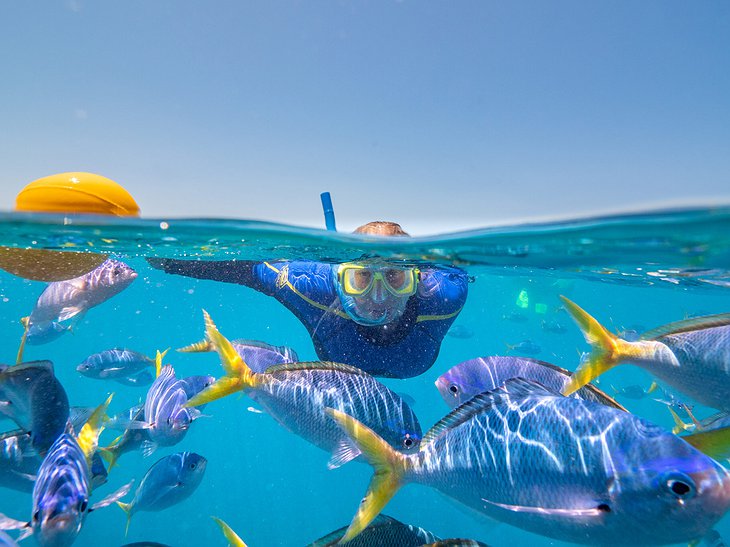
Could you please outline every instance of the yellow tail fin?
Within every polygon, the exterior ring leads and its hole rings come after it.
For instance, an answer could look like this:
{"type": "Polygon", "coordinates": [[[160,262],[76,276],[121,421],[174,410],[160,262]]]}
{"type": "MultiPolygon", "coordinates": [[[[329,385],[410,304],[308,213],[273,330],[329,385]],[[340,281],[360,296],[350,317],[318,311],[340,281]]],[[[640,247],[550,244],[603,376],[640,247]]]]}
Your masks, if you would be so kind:
{"type": "Polygon", "coordinates": [[[688,424],[684,422],[674,410],[671,406],[667,407],[672,417],[675,424],[672,429],[672,433],[677,434],[693,429],[693,424],[688,424]]]}
{"type": "Polygon", "coordinates": [[[410,465],[410,460],[404,455],[396,451],[372,430],[354,418],[342,412],[329,408],[325,410],[335,420],[362,452],[365,458],[374,468],[374,473],[367,491],[346,533],[339,542],[345,543],[351,540],[367,527],[382,510],[402,485],[407,471],[410,465]]]}
{"type": "Polygon", "coordinates": [[[229,525],[222,520],[214,516],[210,517],[216,522],[221,529],[225,538],[228,542],[231,547],[247,547],[243,541],[232,529],[229,525]]]}
{"type": "Polygon", "coordinates": [[[107,472],[111,472],[112,468],[116,465],[119,455],[115,448],[114,444],[107,447],[98,447],[98,451],[103,460],[108,464],[107,472]]]}
{"type": "Polygon", "coordinates": [[[730,426],[716,429],[704,431],[681,437],[684,440],[705,454],[716,460],[721,460],[730,458],[730,426]]]}
{"type": "Polygon", "coordinates": [[[254,373],[235,350],[230,341],[219,332],[209,314],[203,309],[206,331],[206,339],[210,345],[219,355],[225,374],[213,384],[195,396],[187,402],[186,406],[192,407],[207,403],[248,388],[257,386],[265,375],[254,373]]]}
{"type": "Polygon", "coordinates": [[[117,505],[126,513],[127,518],[125,532],[125,538],[128,534],[128,532],[131,521],[132,515],[132,503],[125,503],[120,501],[116,501],[117,505]]]}
{"type": "Polygon", "coordinates": [[[99,405],[94,411],[81,429],[77,436],[77,441],[85,455],[89,466],[91,466],[91,459],[96,451],[98,446],[98,438],[104,428],[104,422],[109,419],[106,415],[106,411],[114,395],[112,392],[103,404],[99,405]]]}
{"type": "Polygon", "coordinates": [[[205,339],[200,341],[178,349],[176,351],[180,352],[195,353],[206,352],[213,351],[213,347],[209,340],[205,339]]]}
{"type": "Polygon", "coordinates": [[[576,304],[564,296],[560,296],[565,308],[575,321],[583,333],[586,340],[592,347],[592,351],[588,358],[580,364],[563,390],[563,395],[569,395],[621,362],[631,358],[646,357],[650,355],[652,346],[644,342],[632,343],[621,339],[606,329],[595,319],[576,304]]]}
{"type": "Polygon", "coordinates": [[[30,316],[27,316],[20,319],[20,321],[24,328],[16,358],[16,364],[22,363],[23,357],[24,349],[26,342],[29,329],[29,322],[30,316]]]}
{"type": "Polygon", "coordinates": [[[156,351],[155,364],[156,373],[156,377],[159,377],[162,366],[162,361],[163,359],[170,349],[171,348],[168,348],[162,352],[158,350],[156,351]]]}

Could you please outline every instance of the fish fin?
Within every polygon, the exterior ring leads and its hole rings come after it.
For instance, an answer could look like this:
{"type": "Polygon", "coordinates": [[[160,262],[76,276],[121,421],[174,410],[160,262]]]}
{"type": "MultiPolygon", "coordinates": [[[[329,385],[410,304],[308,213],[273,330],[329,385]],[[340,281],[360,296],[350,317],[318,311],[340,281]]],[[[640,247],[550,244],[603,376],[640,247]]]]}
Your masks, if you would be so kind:
{"type": "Polygon", "coordinates": [[[80,306],[69,306],[62,308],[57,318],[57,322],[62,322],[66,320],[70,319],[82,312],[84,308],[80,306]]]}
{"type": "Polygon", "coordinates": [[[192,353],[209,352],[214,350],[210,341],[206,339],[200,341],[183,347],[176,350],[178,352],[188,353],[192,353]]]}
{"type": "Polygon", "coordinates": [[[485,503],[508,511],[520,513],[532,513],[550,517],[558,517],[570,519],[585,519],[599,517],[606,514],[609,509],[605,504],[598,504],[594,507],[582,508],[550,508],[529,506],[513,505],[495,502],[482,498],[485,503]]]}
{"type": "Polygon", "coordinates": [[[349,438],[343,438],[337,445],[333,452],[331,457],[327,465],[328,469],[335,469],[349,462],[358,457],[361,453],[360,449],[355,446],[349,438]]]}
{"type": "Polygon", "coordinates": [[[243,360],[229,341],[218,331],[209,314],[203,309],[206,328],[206,338],[218,354],[226,375],[222,377],[185,403],[185,407],[192,407],[201,405],[218,399],[250,387],[254,387],[259,384],[263,375],[254,373],[243,360]]]}
{"type": "Polygon", "coordinates": [[[11,471],[14,475],[22,478],[27,480],[31,482],[35,482],[37,479],[37,475],[25,473],[20,472],[15,470],[11,470],[11,471]]]}
{"type": "Polygon", "coordinates": [[[219,518],[213,516],[211,517],[220,528],[224,536],[228,542],[230,547],[247,547],[243,541],[232,529],[229,525],[219,518]]]}
{"type": "MultiPolygon", "coordinates": [[[[703,425],[697,420],[693,413],[691,408],[686,404],[682,403],[681,405],[683,409],[687,414],[698,431],[704,429],[703,425]]],[[[714,418],[719,417],[717,413],[710,418],[714,418]]],[[[722,412],[718,414],[728,414],[722,412]]]]}
{"type": "MultiPolygon", "coordinates": [[[[27,528],[31,528],[31,523],[10,518],[1,513],[0,514],[0,530],[22,530],[27,528]]],[[[25,537],[31,534],[27,534],[25,537]]],[[[31,531],[32,534],[32,528],[31,531]]]]}
{"type": "Polygon", "coordinates": [[[659,387],[657,382],[655,381],[653,381],[645,393],[650,394],[657,390],[659,387]]]}
{"type": "Polygon", "coordinates": [[[116,465],[119,455],[115,448],[114,442],[111,446],[105,447],[98,447],[98,451],[103,460],[108,464],[108,472],[111,472],[112,468],[116,465]]]}
{"type": "Polygon", "coordinates": [[[156,373],[156,377],[159,377],[161,372],[162,366],[162,361],[164,357],[168,352],[170,348],[168,348],[162,352],[158,350],[156,351],[155,364],[156,373]]]}
{"type": "Polygon", "coordinates": [[[127,537],[129,528],[131,521],[133,511],[132,510],[132,503],[125,503],[120,501],[116,501],[117,505],[125,512],[127,518],[125,530],[125,537],[127,537]]]}
{"type": "Polygon", "coordinates": [[[98,446],[98,438],[104,428],[104,422],[108,419],[106,415],[106,411],[114,395],[112,392],[105,402],[98,406],[81,429],[77,437],[77,441],[85,455],[90,469],[91,465],[91,459],[98,446]]]}
{"type": "Polygon", "coordinates": [[[700,317],[696,317],[673,322],[650,330],[642,334],[640,339],[647,341],[656,340],[664,336],[723,326],[730,325],[730,313],[719,314],[700,317]]]}
{"type": "Polygon", "coordinates": [[[530,396],[542,396],[563,397],[558,393],[550,390],[538,382],[521,378],[511,378],[501,386],[492,390],[478,394],[452,410],[425,433],[421,440],[420,446],[422,447],[433,442],[447,431],[465,422],[475,415],[479,414],[495,405],[507,400],[512,401],[530,396]]]}
{"type": "Polygon", "coordinates": [[[158,443],[151,441],[147,440],[142,443],[141,448],[142,448],[143,456],[146,458],[150,456],[156,451],[158,447],[158,443]]]}
{"type": "Polygon", "coordinates": [[[188,414],[190,417],[191,422],[201,418],[209,418],[212,416],[203,414],[201,411],[196,408],[192,407],[191,407],[187,409],[188,414]]]}
{"type": "Polygon", "coordinates": [[[730,457],[730,426],[715,429],[702,431],[681,437],[685,441],[705,454],[716,460],[726,459],[730,457]]]}
{"type": "MultiPolygon", "coordinates": [[[[118,500],[127,495],[133,486],[134,484],[134,480],[132,480],[90,507],[89,512],[106,507],[114,503],[120,504],[120,508],[123,505],[131,506],[131,504],[124,504],[118,500]]],[[[122,508],[127,512],[127,511],[123,506],[122,508]]]]}
{"type": "Polygon", "coordinates": [[[268,367],[265,371],[266,374],[272,374],[281,371],[316,370],[331,370],[354,374],[361,376],[371,376],[360,368],[341,363],[320,361],[307,362],[287,363],[279,364],[268,367]]]}
{"type": "Polygon", "coordinates": [[[355,445],[361,450],[364,457],[374,468],[374,473],[365,496],[362,501],[352,521],[340,543],[345,543],[359,534],[382,510],[403,484],[405,475],[408,470],[410,460],[404,455],[396,451],[385,441],[369,428],[354,418],[344,413],[330,408],[324,409],[339,425],[352,440],[355,445]]]}
{"type": "Polygon", "coordinates": [[[29,329],[30,324],[29,320],[31,316],[27,316],[20,319],[21,324],[23,325],[24,329],[21,339],[16,357],[16,364],[22,363],[23,359],[23,355],[29,329]]]}
{"type": "Polygon", "coordinates": [[[565,308],[578,325],[587,341],[592,347],[592,351],[586,360],[581,362],[562,391],[563,395],[570,395],[600,375],[627,359],[646,356],[652,349],[641,344],[624,341],[606,329],[594,318],[565,296],[560,296],[565,308]]]}

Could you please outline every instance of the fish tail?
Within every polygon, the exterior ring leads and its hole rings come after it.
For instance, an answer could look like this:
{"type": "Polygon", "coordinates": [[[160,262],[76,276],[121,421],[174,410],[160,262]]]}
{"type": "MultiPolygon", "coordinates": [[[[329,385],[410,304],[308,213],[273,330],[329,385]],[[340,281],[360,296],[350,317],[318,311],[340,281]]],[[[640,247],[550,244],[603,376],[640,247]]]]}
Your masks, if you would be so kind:
{"type": "Polygon", "coordinates": [[[335,420],[361,451],[364,457],[374,469],[374,473],[365,496],[360,505],[357,512],[340,543],[345,543],[355,537],[372,522],[404,483],[404,478],[409,467],[410,460],[404,455],[397,452],[372,430],[354,418],[342,412],[329,408],[325,410],[335,420]]]}
{"type": "Polygon", "coordinates": [[[112,392],[105,402],[98,406],[81,429],[77,437],[77,441],[85,455],[90,466],[90,462],[93,455],[97,449],[99,436],[104,428],[104,422],[109,419],[106,415],[106,411],[114,395],[112,392]]]}
{"type": "Polygon", "coordinates": [[[116,465],[119,455],[114,444],[107,447],[98,447],[98,451],[103,460],[109,465],[107,471],[111,472],[112,468],[116,465]]]}
{"type": "Polygon", "coordinates": [[[646,392],[648,394],[650,394],[657,390],[658,388],[659,387],[657,382],[655,381],[653,381],[651,385],[649,387],[646,392]]]}
{"type": "Polygon", "coordinates": [[[29,323],[30,316],[21,317],[20,321],[24,328],[16,358],[16,364],[23,363],[23,355],[29,329],[30,321],[29,323]]]}
{"type": "Polygon", "coordinates": [[[158,350],[156,351],[155,364],[156,373],[156,377],[159,377],[161,371],[162,365],[162,361],[163,359],[170,349],[171,348],[168,348],[162,352],[158,350]]]}
{"type": "Polygon", "coordinates": [[[232,529],[228,524],[219,518],[212,516],[212,518],[221,529],[221,531],[231,547],[247,547],[243,541],[232,529]]]}
{"type": "Polygon", "coordinates": [[[206,339],[212,347],[219,355],[225,375],[188,401],[186,406],[191,407],[207,403],[245,389],[259,385],[264,375],[254,373],[237,352],[229,340],[220,333],[208,313],[203,309],[206,329],[206,339]]]}
{"type": "Polygon", "coordinates": [[[578,325],[587,341],[592,347],[592,353],[578,367],[563,390],[563,395],[569,395],[621,362],[632,358],[645,357],[647,350],[644,345],[625,341],[609,331],[594,318],[572,301],[565,297],[561,296],[565,308],[578,325]]]}
{"type": "Polygon", "coordinates": [[[724,427],[715,429],[697,432],[690,435],[680,437],[694,447],[705,454],[718,461],[730,458],[730,427],[724,427]]]}
{"type": "Polygon", "coordinates": [[[210,341],[206,339],[200,341],[183,347],[176,350],[176,351],[186,353],[196,353],[213,351],[212,345],[210,341]]]}
{"type": "Polygon", "coordinates": [[[132,503],[125,503],[120,501],[116,501],[117,505],[125,512],[127,518],[125,530],[125,538],[128,534],[128,532],[131,521],[132,515],[132,503]]]}
{"type": "Polygon", "coordinates": [[[677,434],[687,431],[692,428],[692,424],[685,423],[674,410],[671,406],[667,407],[672,417],[675,424],[672,429],[672,433],[677,434]]]}

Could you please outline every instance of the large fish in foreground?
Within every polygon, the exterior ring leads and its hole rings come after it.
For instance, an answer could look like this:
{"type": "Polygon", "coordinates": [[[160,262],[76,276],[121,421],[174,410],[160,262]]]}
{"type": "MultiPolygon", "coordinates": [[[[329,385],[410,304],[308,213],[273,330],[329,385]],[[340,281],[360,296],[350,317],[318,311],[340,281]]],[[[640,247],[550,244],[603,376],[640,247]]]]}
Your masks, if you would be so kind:
{"type": "Polygon", "coordinates": [[[30,432],[32,445],[43,454],[64,430],[69,414],[69,404],[67,395],[63,387],[54,374],[53,365],[50,361],[36,361],[13,366],[0,365],[0,414],[10,418],[22,429],[30,432]]]}
{"type": "Polygon", "coordinates": [[[579,326],[593,350],[589,357],[582,362],[563,391],[567,396],[604,372],[622,362],[635,363],[667,384],[707,406],[721,410],[730,410],[730,314],[725,314],[695,318],[677,322],[644,333],[639,341],[629,342],[611,333],[580,307],[565,297],[561,297],[567,310],[579,326]]]}
{"type": "Polygon", "coordinates": [[[187,405],[196,406],[242,390],[258,403],[262,408],[287,429],[332,454],[329,466],[336,467],[359,456],[360,452],[325,413],[327,407],[335,408],[355,416],[377,432],[396,450],[414,453],[420,440],[421,430],[415,414],[400,396],[360,369],[341,364],[320,362],[287,364],[271,367],[264,373],[257,373],[251,370],[230,342],[218,331],[209,315],[204,311],[207,339],[219,354],[226,375],[191,400],[187,405]]]}
{"type": "MultiPolygon", "coordinates": [[[[132,283],[138,274],[126,264],[118,260],[108,259],[92,271],[72,279],[50,283],[39,297],[34,308],[29,316],[23,319],[25,330],[18,353],[18,362],[21,361],[26,338],[30,331],[45,332],[59,330],[53,325],[73,318],[77,319],[91,308],[100,304],[119,293],[132,283]]],[[[54,338],[50,336],[48,341],[54,338]]]]}
{"type": "Polygon", "coordinates": [[[671,544],[701,539],[730,507],[730,474],[718,463],[675,436],[638,417],[601,404],[561,396],[536,383],[515,378],[496,390],[478,395],[451,412],[424,436],[418,454],[404,455],[393,450],[369,428],[336,409],[328,411],[359,447],[375,471],[368,491],[343,541],[354,538],[382,509],[401,486],[411,481],[429,486],[488,516],[535,533],[565,541],[586,544],[671,544]]]}
{"type": "MultiPolygon", "coordinates": [[[[453,408],[465,402],[477,394],[498,388],[511,378],[522,378],[535,381],[550,389],[559,392],[569,383],[571,372],[547,362],[525,357],[499,356],[491,356],[467,360],[454,366],[436,380],[435,384],[446,404],[453,408]]],[[[604,392],[589,383],[575,393],[574,397],[608,405],[623,410],[622,406],[604,392]]]]}
{"type": "Polygon", "coordinates": [[[107,506],[126,494],[131,487],[131,482],[93,506],[89,506],[92,484],[91,461],[97,445],[104,414],[111,398],[104,404],[99,406],[79,433],[78,438],[74,436],[70,424],[66,431],[58,437],[49,450],[40,467],[32,494],[33,504],[31,521],[26,523],[0,515],[0,529],[22,529],[21,539],[32,533],[41,547],[66,547],[73,543],[81,529],[87,514],[96,509],[107,506]]]}

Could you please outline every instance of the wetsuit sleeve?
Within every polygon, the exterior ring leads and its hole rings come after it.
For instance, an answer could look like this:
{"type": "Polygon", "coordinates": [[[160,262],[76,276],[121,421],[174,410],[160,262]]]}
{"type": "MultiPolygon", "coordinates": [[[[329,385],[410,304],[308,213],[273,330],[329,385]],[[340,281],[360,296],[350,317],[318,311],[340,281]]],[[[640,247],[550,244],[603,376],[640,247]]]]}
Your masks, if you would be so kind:
{"type": "Polygon", "coordinates": [[[167,273],[199,279],[211,280],[244,285],[262,291],[260,280],[255,274],[254,269],[260,263],[253,261],[240,261],[236,260],[225,261],[182,260],[158,258],[147,258],[148,263],[154,268],[161,270],[167,273]]]}

